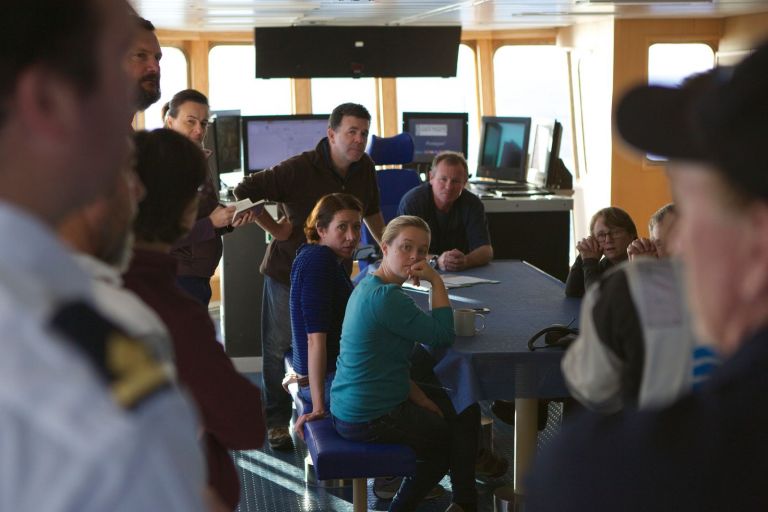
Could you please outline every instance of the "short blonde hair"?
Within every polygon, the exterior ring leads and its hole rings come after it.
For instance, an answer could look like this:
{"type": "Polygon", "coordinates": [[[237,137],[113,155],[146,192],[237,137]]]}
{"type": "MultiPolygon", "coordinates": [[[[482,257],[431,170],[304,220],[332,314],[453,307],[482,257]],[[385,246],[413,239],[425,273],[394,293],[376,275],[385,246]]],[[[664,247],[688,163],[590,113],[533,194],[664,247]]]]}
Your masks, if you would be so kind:
{"type": "Polygon", "coordinates": [[[428,224],[422,219],[420,217],[408,215],[402,215],[392,220],[387,224],[382,236],[382,243],[389,246],[406,227],[413,227],[421,229],[427,233],[428,236],[431,240],[431,231],[428,224]]]}

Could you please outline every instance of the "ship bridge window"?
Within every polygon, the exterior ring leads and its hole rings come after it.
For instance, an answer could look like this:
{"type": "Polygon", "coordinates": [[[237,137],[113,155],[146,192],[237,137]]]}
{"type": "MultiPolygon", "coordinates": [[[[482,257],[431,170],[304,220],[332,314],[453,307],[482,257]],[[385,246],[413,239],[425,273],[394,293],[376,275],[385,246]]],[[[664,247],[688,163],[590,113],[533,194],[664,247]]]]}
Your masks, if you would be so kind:
{"type": "Polygon", "coordinates": [[[209,100],[212,110],[241,110],[241,115],[284,115],[291,114],[291,91],[289,79],[255,79],[255,47],[251,45],[216,45],[209,51],[209,100]]]}
{"type": "Polygon", "coordinates": [[[150,130],[163,127],[164,123],[161,114],[161,107],[167,102],[178,92],[188,88],[188,73],[187,60],[185,55],[179,48],[167,46],[160,47],[163,55],[160,63],[161,69],[161,99],[145,110],[144,115],[144,128],[150,130]]]}
{"type": "Polygon", "coordinates": [[[472,173],[477,163],[479,144],[479,121],[475,59],[474,51],[467,45],[461,44],[459,48],[456,77],[444,78],[396,78],[398,118],[398,126],[402,126],[402,112],[468,112],[468,152],[467,159],[472,173]]]}
{"type": "Polygon", "coordinates": [[[370,134],[378,134],[378,127],[376,103],[376,87],[374,78],[313,78],[311,84],[312,112],[316,114],[330,114],[335,107],[343,103],[350,102],[364,105],[371,115],[370,134]]]}
{"type": "Polygon", "coordinates": [[[713,50],[709,45],[702,43],[659,43],[651,45],[648,49],[648,83],[654,85],[661,85],[672,86],[679,85],[689,75],[706,71],[714,67],[715,57],[713,50]]]}
{"type": "Polygon", "coordinates": [[[539,120],[558,120],[563,126],[560,157],[571,172],[575,171],[573,159],[571,113],[570,107],[567,53],[563,48],[549,45],[504,45],[495,52],[493,63],[496,116],[532,117],[535,124],[539,120]]]}

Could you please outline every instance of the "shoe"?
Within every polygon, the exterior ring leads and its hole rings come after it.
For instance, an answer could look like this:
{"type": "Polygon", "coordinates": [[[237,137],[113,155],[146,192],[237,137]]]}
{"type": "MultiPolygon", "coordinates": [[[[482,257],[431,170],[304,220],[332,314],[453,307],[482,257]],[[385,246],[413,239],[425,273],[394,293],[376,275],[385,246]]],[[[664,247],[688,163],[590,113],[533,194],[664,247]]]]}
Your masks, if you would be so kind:
{"type": "MultiPolygon", "coordinates": [[[[374,479],[373,492],[377,498],[385,500],[391,500],[399,490],[403,477],[378,477],[374,479]]],[[[425,496],[424,500],[430,500],[438,498],[444,495],[447,491],[439,484],[431,489],[429,493],[425,496]]]]}
{"type": "Polygon", "coordinates": [[[491,451],[484,448],[480,448],[476,461],[475,474],[477,478],[499,478],[505,474],[509,468],[509,464],[507,460],[501,457],[498,457],[492,454],[491,451]]]}
{"type": "Polygon", "coordinates": [[[293,442],[288,427],[274,427],[268,429],[268,441],[271,448],[277,450],[289,450],[293,448],[293,442]]]}
{"type": "Polygon", "coordinates": [[[513,426],[515,422],[515,405],[514,401],[496,400],[491,404],[491,410],[495,416],[505,423],[513,426]]]}

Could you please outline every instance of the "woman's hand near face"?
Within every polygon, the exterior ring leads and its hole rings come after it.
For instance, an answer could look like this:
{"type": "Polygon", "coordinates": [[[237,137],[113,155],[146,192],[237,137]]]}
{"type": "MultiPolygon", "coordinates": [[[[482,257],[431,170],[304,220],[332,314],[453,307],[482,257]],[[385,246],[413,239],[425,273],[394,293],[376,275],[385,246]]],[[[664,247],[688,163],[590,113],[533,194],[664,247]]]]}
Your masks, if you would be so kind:
{"type": "Polygon", "coordinates": [[[432,298],[431,302],[432,308],[449,307],[450,303],[446,287],[441,275],[434,269],[433,269],[425,259],[412,264],[410,268],[409,276],[418,287],[420,280],[428,281],[431,285],[431,292],[432,298]]]}
{"type": "Polygon", "coordinates": [[[442,278],[438,272],[430,266],[426,259],[423,259],[411,265],[409,275],[415,282],[418,280],[424,280],[434,285],[435,280],[442,282],[442,278]]]}
{"type": "Polygon", "coordinates": [[[658,258],[658,255],[656,247],[652,241],[646,238],[638,238],[633,241],[630,244],[627,248],[627,254],[630,261],[634,260],[637,256],[644,256],[658,258]]]}
{"type": "Polygon", "coordinates": [[[586,259],[600,259],[602,256],[602,251],[597,240],[594,236],[590,236],[583,239],[577,244],[576,248],[583,260],[586,259]]]}

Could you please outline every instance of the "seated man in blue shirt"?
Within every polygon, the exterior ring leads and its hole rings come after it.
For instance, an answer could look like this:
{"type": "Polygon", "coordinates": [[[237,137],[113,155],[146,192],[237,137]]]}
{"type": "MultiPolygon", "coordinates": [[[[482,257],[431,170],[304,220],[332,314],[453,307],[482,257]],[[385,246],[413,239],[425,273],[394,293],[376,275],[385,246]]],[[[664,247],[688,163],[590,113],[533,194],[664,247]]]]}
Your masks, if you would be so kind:
{"type": "Polygon", "coordinates": [[[413,215],[423,218],[428,224],[432,233],[430,248],[431,261],[436,263],[440,270],[458,271],[487,264],[494,257],[484,208],[480,199],[475,195],[464,188],[468,179],[468,168],[466,160],[462,154],[450,151],[445,151],[438,154],[433,161],[429,181],[411,190],[403,196],[396,215],[413,215]]]}

